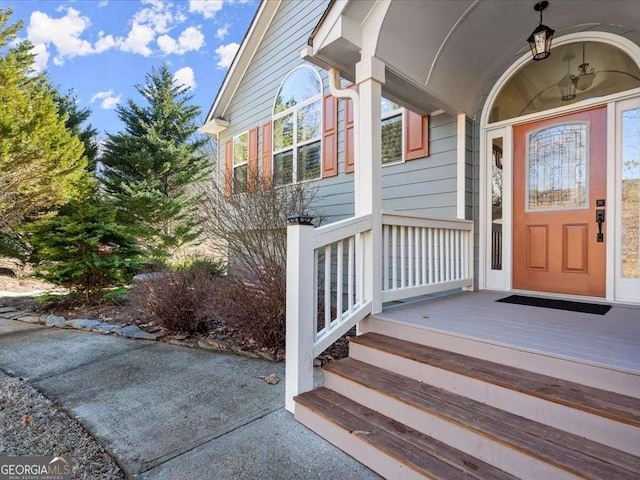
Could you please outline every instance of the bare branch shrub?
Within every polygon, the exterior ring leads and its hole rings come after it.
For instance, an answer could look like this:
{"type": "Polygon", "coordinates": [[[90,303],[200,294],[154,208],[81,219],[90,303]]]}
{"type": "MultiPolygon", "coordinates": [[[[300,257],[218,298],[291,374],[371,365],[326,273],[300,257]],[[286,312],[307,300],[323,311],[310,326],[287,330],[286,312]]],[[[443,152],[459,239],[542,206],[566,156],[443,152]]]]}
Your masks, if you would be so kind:
{"type": "Polygon", "coordinates": [[[229,276],[221,294],[215,298],[216,312],[239,328],[245,331],[260,347],[283,351],[284,347],[286,316],[286,238],[287,216],[306,212],[314,217],[316,226],[321,224],[324,218],[317,208],[319,197],[317,187],[307,183],[302,183],[273,187],[267,182],[254,178],[249,183],[249,192],[225,196],[225,186],[213,182],[205,186],[202,196],[204,200],[200,209],[201,224],[204,234],[213,242],[223,241],[227,248],[229,264],[229,276]]]}
{"type": "Polygon", "coordinates": [[[214,308],[217,314],[229,321],[238,329],[242,331],[260,347],[269,349],[277,353],[284,351],[285,341],[286,311],[286,276],[282,266],[273,264],[259,268],[252,278],[244,280],[237,278],[231,278],[223,285],[220,295],[216,296],[214,308]]]}
{"type": "Polygon", "coordinates": [[[144,315],[155,319],[159,325],[174,333],[202,333],[207,331],[215,317],[213,307],[214,301],[220,290],[220,277],[212,273],[208,266],[199,265],[189,269],[177,272],[158,272],[151,274],[150,278],[138,281],[134,285],[131,291],[131,304],[144,315]]]}
{"type": "Polygon", "coordinates": [[[272,187],[269,181],[255,180],[250,183],[250,192],[225,196],[225,186],[212,181],[200,186],[203,199],[199,211],[200,224],[205,237],[213,242],[224,241],[227,249],[230,269],[239,275],[253,276],[258,268],[271,265],[286,266],[286,238],[287,216],[306,212],[314,217],[316,227],[325,219],[316,206],[320,199],[317,187],[307,183],[301,183],[272,187]]]}

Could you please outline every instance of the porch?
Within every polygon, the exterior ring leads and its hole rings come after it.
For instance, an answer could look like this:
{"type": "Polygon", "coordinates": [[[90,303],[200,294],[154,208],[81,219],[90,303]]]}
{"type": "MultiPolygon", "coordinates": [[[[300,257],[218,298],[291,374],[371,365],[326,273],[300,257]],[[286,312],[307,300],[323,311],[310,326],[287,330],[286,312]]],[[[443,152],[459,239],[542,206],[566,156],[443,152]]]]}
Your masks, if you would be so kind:
{"type": "Polygon", "coordinates": [[[637,478],[640,429],[640,308],[615,305],[604,316],[495,302],[508,294],[493,292],[447,292],[429,297],[385,304],[381,313],[370,315],[359,323],[359,335],[351,340],[349,358],[325,366],[324,386],[297,396],[295,414],[298,420],[386,478],[565,479],[637,478]]]}
{"type": "Polygon", "coordinates": [[[470,339],[490,345],[597,366],[608,370],[632,373],[640,377],[640,307],[615,305],[604,315],[600,315],[496,302],[512,293],[482,291],[478,292],[466,292],[431,298],[416,299],[405,302],[385,305],[382,313],[375,315],[375,320],[389,322],[391,330],[409,326],[425,331],[424,335],[449,335],[470,339]]]}

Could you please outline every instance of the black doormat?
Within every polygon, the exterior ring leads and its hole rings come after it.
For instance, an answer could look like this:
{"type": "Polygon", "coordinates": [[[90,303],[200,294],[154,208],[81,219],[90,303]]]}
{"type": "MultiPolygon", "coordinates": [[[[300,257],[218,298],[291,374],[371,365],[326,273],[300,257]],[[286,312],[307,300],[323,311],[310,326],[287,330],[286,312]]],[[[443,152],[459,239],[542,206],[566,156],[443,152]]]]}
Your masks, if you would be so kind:
{"type": "Polygon", "coordinates": [[[570,311],[593,314],[600,315],[604,315],[610,310],[611,306],[609,305],[579,302],[551,299],[537,297],[533,297],[517,295],[513,295],[496,300],[498,302],[547,308],[570,311]]]}

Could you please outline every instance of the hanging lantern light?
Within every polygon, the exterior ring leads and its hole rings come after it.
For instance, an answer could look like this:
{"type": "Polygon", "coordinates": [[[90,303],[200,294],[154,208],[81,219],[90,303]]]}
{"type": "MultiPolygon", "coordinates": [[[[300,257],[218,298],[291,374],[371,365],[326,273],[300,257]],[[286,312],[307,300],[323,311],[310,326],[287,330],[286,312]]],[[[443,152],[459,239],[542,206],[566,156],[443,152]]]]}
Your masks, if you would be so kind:
{"type": "Polygon", "coordinates": [[[540,2],[539,2],[534,6],[534,10],[540,12],[540,19],[538,27],[534,30],[527,40],[529,44],[533,57],[534,62],[547,58],[551,53],[551,45],[553,36],[556,31],[542,24],[543,19],[542,14],[543,10],[547,8],[549,3],[549,2],[545,0],[540,2]]]}
{"type": "Polygon", "coordinates": [[[561,99],[564,101],[568,101],[574,99],[576,96],[576,86],[573,80],[573,76],[567,73],[560,81],[557,85],[560,90],[561,94],[561,99]]]}
{"type": "Polygon", "coordinates": [[[568,101],[573,100],[576,96],[576,87],[575,76],[571,74],[571,61],[574,57],[574,54],[568,53],[564,56],[563,61],[567,63],[567,72],[558,83],[557,85],[560,91],[562,101],[568,101]]]}
{"type": "Polygon", "coordinates": [[[578,76],[574,77],[573,81],[577,89],[581,91],[587,90],[592,85],[596,75],[594,69],[595,68],[589,68],[589,64],[585,60],[585,43],[583,43],[583,57],[582,64],[578,66],[579,72],[580,72],[578,76]]]}

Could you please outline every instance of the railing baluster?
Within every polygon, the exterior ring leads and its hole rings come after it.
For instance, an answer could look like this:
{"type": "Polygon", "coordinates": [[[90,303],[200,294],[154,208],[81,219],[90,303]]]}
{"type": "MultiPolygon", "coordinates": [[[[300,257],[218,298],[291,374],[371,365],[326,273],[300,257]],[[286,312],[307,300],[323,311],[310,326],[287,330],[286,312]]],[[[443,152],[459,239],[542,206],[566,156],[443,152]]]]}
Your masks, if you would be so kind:
{"type": "Polygon", "coordinates": [[[438,282],[442,282],[445,281],[444,262],[444,229],[437,229],[438,243],[438,251],[437,260],[438,264],[437,268],[438,272],[438,282]]]}
{"type": "Polygon", "coordinates": [[[348,277],[347,281],[348,303],[348,311],[351,312],[354,306],[354,279],[355,275],[354,266],[355,266],[354,259],[354,244],[355,240],[352,235],[348,240],[348,277]]]}
{"type": "Polygon", "coordinates": [[[461,232],[459,231],[455,231],[456,248],[454,249],[455,257],[455,266],[456,274],[454,278],[457,280],[461,279],[460,262],[460,245],[461,235],[460,237],[461,232]]]}
{"type": "Polygon", "coordinates": [[[434,235],[433,228],[428,228],[428,284],[434,283],[433,269],[434,267],[433,261],[434,259],[434,235]]]}
{"type": "Polygon", "coordinates": [[[427,228],[421,228],[421,239],[422,257],[421,280],[421,284],[425,286],[428,282],[427,277],[427,228]]]}
{"type": "Polygon", "coordinates": [[[383,229],[383,290],[386,290],[390,288],[389,283],[389,277],[390,279],[389,270],[389,255],[391,254],[390,247],[390,226],[384,224],[383,229]]]}
{"type": "Polygon", "coordinates": [[[325,310],[324,321],[325,321],[323,330],[328,330],[330,326],[331,320],[331,268],[332,252],[332,248],[331,244],[325,247],[325,275],[324,279],[325,297],[325,310]]]}
{"type": "Polygon", "coordinates": [[[392,228],[392,282],[391,289],[395,289],[398,288],[397,277],[397,254],[398,250],[397,241],[397,231],[398,227],[394,225],[392,228]]]}
{"type": "Polygon", "coordinates": [[[337,244],[337,250],[336,254],[337,258],[336,283],[336,320],[338,321],[342,318],[343,298],[343,285],[344,281],[343,274],[343,264],[344,260],[343,255],[343,240],[340,240],[337,244]]]}
{"type": "Polygon", "coordinates": [[[314,249],[314,265],[313,288],[313,331],[314,339],[317,334],[318,330],[318,286],[319,264],[319,251],[314,249]]]}
{"type": "Polygon", "coordinates": [[[447,233],[448,244],[447,247],[447,256],[449,261],[449,265],[447,279],[448,281],[452,281],[454,278],[454,254],[453,250],[454,240],[454,233],[451,229],[447,233]]]}
{"type": "Polygon", "coordinates": [[[413,227],[407,227],[407,237],[408,242],[407,247],[407,270],[408,268],[407,277],[407,286],[412,287],[414,278],[413,271],[413,227]]]}
{"type": "Polygon", "coordinates": [[[406,277],[406,251],[405,247],[406,239],[406,227],[402,226],[400,229],[400,288],[404,288],[406,285],[405,281],[406,277]]]}

